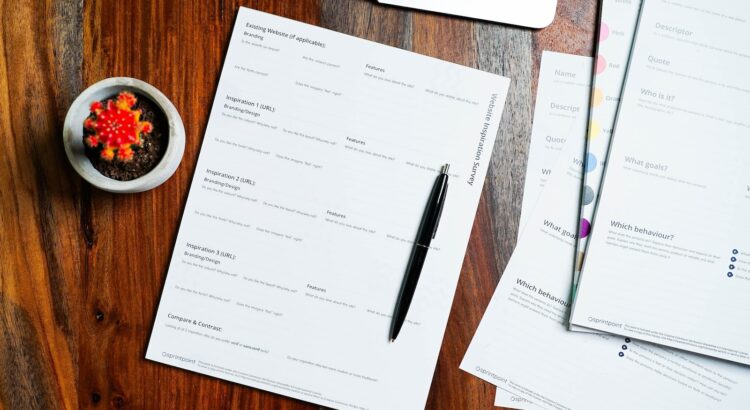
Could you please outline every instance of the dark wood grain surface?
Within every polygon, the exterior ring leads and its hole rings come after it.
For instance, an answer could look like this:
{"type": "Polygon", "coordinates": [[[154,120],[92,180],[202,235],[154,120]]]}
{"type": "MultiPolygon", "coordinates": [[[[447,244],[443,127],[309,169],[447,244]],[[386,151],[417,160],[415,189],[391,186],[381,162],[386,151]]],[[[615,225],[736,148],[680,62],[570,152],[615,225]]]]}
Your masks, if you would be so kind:
{"type": "Polygon", "coordinates": [[[0,295],[0,406],[7,409],[105,407],[152,408],[239,408],[312,409],[316,406],[144,360],[145,349],[237,8],[242,5],[510,77],[511,87],[427,404],[430,409],[484,409],[493,406],[494,387],[459,370],[458,365],[515,245],[531,126],[537,75],[542,49],[591,56],[594,44],[596,0],[560,0],[554,24],[538,31],[382,6],[369,0],[165,1],[56,1],[0,0],[0,295]],[[69,167],[62,147],[61,128],[69,104],[86,86],[109,76],[132,76],[157,86],[175,103],[186,125],[187,141],[184,159],[176,174],[165,184],[147,193],[115,196],[90,187],[69,167]]]}

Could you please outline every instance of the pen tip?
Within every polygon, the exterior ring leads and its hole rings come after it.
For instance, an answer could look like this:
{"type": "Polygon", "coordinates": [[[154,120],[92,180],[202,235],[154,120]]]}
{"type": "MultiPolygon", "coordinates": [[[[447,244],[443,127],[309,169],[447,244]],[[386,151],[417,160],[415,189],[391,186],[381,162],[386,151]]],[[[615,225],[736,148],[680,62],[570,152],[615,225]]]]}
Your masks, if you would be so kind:
{"type": "Polygon", "coordinates": [[[447,163],[442,167],[441,171],[442,173],[446,173],[447,174],[449,170],[450,166],[451,165],[447,163]]]}
{"type": "Polygon", "coordinates": [[[395,338],[390,338],[390,343],[393,343],[395,340],[395,338]]]}

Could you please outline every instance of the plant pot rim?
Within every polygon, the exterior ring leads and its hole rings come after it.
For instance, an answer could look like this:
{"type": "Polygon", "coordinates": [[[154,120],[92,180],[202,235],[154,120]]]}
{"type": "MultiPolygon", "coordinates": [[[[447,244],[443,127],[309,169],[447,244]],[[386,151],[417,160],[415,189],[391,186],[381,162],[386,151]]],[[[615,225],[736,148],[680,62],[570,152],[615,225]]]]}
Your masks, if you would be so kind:
{"type": "Polygon", "coordinates": [[[63,128],[63,141],[67,157],[72,166],[80,176],[92,185],[106,191],[118,193],[130,193],[141,192],[155,188],[167,180],[173,175],[180,163],[184,152],[185,140],[185,132],[182,120],[174,105],[164,94],[155,87],[143,81],[128,77],[111,77],[95,83],[84,90],[72,103],[67,113],[63,128]],[[86,154],[83,142],[83,121],[89,114],[90,104],[98,100],[102,100],[118,93],[123,90],[129,90],[147,97],[162,110],[166,118],[169,129],[169,134],[166,149],[163,156],[152,170],[137,178],[127,181],[121,181],[105,176],[95,168],[86,154]]]}

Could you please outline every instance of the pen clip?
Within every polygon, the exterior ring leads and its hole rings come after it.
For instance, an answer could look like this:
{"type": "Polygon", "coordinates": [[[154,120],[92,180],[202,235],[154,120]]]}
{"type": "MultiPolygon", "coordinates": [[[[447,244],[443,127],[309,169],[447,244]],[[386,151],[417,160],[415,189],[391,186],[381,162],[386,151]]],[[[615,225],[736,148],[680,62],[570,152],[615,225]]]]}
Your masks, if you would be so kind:
{"type": "Polygon", "coordinates": [[[441,198],[438,211],[437,218],[432,234],[432,239],[434,239],[436,235],[439,224],[442,217],[442,214],[445,202],[445,198],[444,195],[446,194],[445,190],[447,190],[447,180],[448,176],[449,164],[445,164],[441,170],[441,175],[445,175],[446,181],[444,182],[442,196],[443,194],[443,198],[441,198]]]}

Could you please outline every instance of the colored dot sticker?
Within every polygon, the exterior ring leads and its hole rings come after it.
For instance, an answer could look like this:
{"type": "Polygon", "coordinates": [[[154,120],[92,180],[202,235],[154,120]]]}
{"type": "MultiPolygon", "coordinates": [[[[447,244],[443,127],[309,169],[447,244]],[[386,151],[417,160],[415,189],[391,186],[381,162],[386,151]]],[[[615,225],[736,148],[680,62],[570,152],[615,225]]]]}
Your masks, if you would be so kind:
{"type": "Polygon", "coordinates": [[[596,156],[591,153],[588,153],[586,158],[585,169],[586,172],[590,172],[595,169],[596,169],[597,165],[597,160],[596,156]]]}
{"type": "Polygon", "coordinates": [[[601,132],[601,128],[597,122],[595,121],[591,121],[589,125],[589,129],[588,136],[590,140],[593,140],[597,138],[601,132]]]}
{"type": "Polygon", "coordinates": [[[583,201],[584,205],[588,205],[592,203],[594,199],[594,193],[593,189],[589,186],[588,185],[584,187],[583,197],[583,201]]]}
{"type": "Polygon", "coordinates": [[[589,235],[591,226],[589,221],[587,219],[583,218],[582,220],[581,218],[580,231],[580,238],[585,238],[589,235]]]}
{"type": "MultiPolygon", "coordinates": [[[[579,252],[577,253],[576,262],[576,271],[580,272],[582,269],[582,265],[585,254],[584,252],[579,252]]],[[[575,290],[573,290],[573,297],[571,300],[575,300],[575,290]]]]}
{"type": "Polygon", "coordinates": [[[592,100],[592,104],[594,107],[598,106],[602,103],[603,99],[603,93],[600,88],[596,87],[595,86],[593,93],[592,100]]]}
{"type": "Polygon", "coordinates": [[[603,22],[602,22],[600,27],[599,38],[599,42],[603,42],[604,41],[608,38],[609,34],[609,28],[607,24],[603,22]]]}
{"type": "Polygon", "coordinates": [[[597,55],[596,68],[596,73],[597,75],[602,73],[605,71],[607,63],[605,58],[601,55],[599,55],[598,57],[597,55]]]}

